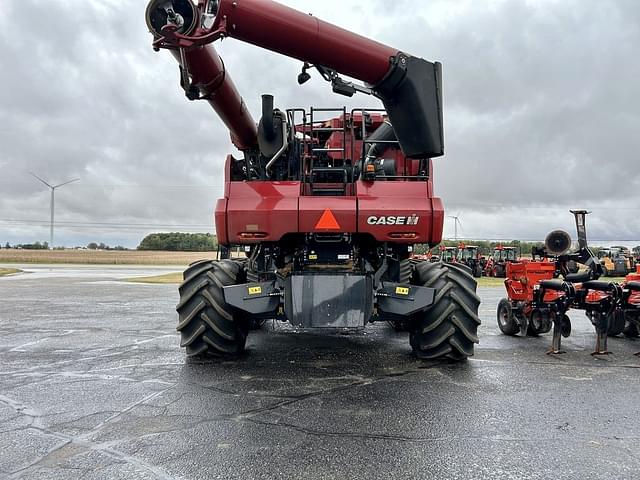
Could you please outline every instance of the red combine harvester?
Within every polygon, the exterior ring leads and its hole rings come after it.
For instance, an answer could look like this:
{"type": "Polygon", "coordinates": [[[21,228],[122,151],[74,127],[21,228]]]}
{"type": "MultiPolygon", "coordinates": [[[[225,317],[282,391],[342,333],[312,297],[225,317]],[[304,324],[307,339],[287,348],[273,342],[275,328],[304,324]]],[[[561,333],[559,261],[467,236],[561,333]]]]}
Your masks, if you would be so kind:
{"type": "Polygon", "coordinates": [[[410,325],[410,343],[417,357],[463,359],[473,354],[479,322],[475,279],[460,265],[411,260],[414,244],[436,245],[441,241],[444,217],[443,202],[434,195],[431,158],[443,155],[441,66],[407,54],[268,0],[152,0],[146,10],[147,25],[154,37],[153,48],[169,50],[179,63],[181,85],[190,100],[207,100],[230,131],[233,143],[241,152],[240,158],[226,157],[224,197],[216,202],[215,223],[223,260],[197,262],[186,269],[177,307],[182,343],[188,355],[236,356],[243,350],[250,325],[264,319],[280,319],[302,328],[362,328],[371,321],[400,321],[410,325]],[[352,96],[357,92],[378,96],[386,109],[274,109],[273,96],[262,96],[262,118],[256,125],[211,42],[228,36],[302,61],[298,83],[307,82],[314,67],[338,95],[352,96]],[[246,259],[229,259],[228,251],[238,245],[248,250],[246,259]],[[341,79],[342,74],[366,83],[362,85],[341,79]]]}
{"type": "Polygon", "coordinates": [[[521,332],[531,336],[548,332],[553,327],[553,341],[549,354],[565,353],[561,350],[561,337],[568,337],[571,332],[571,323],[566,311],[572,308],[583,310],[596,329],[597,337],[595,355],[607,355],[607,336],[621,334],[625,326],[625,321],[619,305],[623,297],[623,289],[615,283],[596,281],[602,273],[602,266],[587,244],[585,221],[586,210],[573,211],[577,225],[579,249],[570,253],[571,239],[568,233],[558,230],[548,234],[543,250],[534,249],[532,261],[524,260],[507,264],[507,278],[505,282],[508,298],[500,301],[497,312],[498,326],[505,335],[515,335],[521,332]],[[589,268],[586,272],[569,273],[570,262],[582,263],[589,268]]]}

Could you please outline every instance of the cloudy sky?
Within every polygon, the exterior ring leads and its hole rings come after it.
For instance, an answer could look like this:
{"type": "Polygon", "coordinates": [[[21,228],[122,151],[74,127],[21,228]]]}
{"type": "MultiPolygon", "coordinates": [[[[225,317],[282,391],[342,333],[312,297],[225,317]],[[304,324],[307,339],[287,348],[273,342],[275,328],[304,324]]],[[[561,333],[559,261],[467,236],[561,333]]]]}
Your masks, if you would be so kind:
{"type": "MultiPolygon", "coordinates": [[[[435,160],[436,193],[444,199],[448,215],[459,215],[463,227],[458,236],[477,239],[541,239],[552,229],[563,228],[576,235],[568,208],[591,208],[588,224],[590,239],[604,243],[614,240],[640,241],[640,6],[636,0],[564,0],[514,1],[448,0],[416,1],[282,0],[286,4],[415,55],[444,63],[446,156],[435,160]]],[[[57,244],[85,245],[89,240],[135,247],[144,234],[155,231],[211,231],[214,201],[222,194],[222,166],[226,153],[235,151],[226,130],[205,102],[188,102],[178,85],[177,64],[167,52],[153,53],[144,19],[145,1],[3,0],[0,30],[0,243],[48,240],[49,192],[28,173],[35,172],[53,184],[80,178],[56,193],[57,244]]],[[[257,119],[260,93],[273,93],[279,107],[339,106],[346,100],[331,93],[329,85],[316,78],[301,87],[296,83],[300,62],[227,39],[218,48],[234,81],[257,119]]],[[[347,106],[377,106],[376,100],[361,96],[348,101],[347,106]]],[[[444,234],[454,236],[453,221],[448,218],[444,234]]]]}

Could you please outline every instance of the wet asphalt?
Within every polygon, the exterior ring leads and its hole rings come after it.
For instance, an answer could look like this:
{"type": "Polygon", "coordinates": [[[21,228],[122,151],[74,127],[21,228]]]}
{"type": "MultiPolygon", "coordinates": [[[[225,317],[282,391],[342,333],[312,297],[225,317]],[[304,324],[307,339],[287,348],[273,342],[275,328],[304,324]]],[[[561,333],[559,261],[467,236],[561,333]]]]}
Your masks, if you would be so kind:
{"type": "Polygon", "coordinates": [[[568,479],[640,479],[640,358],[631,355],[640,349],[640,342],[622,338],[610,339],[611,357],[590,357],[595,338],[591,325],[580,312],[572,313],[573,333],[563,344],[568,353],[557,358],[544,355],[551,341],[548,335],[538,338],[504,337],[496,327],[495,310],[503,288],[482,288],[480,342],[474,358],[463,364],[420,362],[411,357],[407,334],[396,332],[384,324],[370,326],[361,334],[304,335],[282,324],[270,324],[249,336],[247,355],[238,361],[186,361],[175,330],[177,293],[175,285],[142,285],[119,282],[124,277],[164,273],[159,269],[53,268],[0,279],[0,478],[57,479],[370,479],[374,478],[415,479],[568,479]]]}

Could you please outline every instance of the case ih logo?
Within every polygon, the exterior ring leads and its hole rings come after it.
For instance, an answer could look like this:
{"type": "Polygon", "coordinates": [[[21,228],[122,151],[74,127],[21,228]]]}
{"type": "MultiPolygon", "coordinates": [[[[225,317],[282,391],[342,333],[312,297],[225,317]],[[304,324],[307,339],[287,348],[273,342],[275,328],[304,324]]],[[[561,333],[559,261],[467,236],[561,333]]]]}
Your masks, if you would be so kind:
{"type": "Polygon", "coordinates": [[[417,225],[420,217],[414,214],[410,216],[371,216],[367,218],[367,224],[372,225],[417,225]]]}

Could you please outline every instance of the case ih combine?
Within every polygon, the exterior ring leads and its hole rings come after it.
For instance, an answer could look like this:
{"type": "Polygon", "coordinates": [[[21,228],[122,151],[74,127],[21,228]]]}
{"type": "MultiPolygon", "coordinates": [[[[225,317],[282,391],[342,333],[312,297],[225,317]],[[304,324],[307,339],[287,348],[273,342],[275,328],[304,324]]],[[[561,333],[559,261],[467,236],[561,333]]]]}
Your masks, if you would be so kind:
{"type": "Polygon", "coordinates": [[[181,85],[190,100],[207,100],[231,132],[232,141],[242,154],[237,158],[228,155],[224,167],[225,190],[215,209],[215,224],[224,259],[194,263],[185,271],[180,293],[178,328],[188,355],[234,356],[243,350],[250,324],[264,318],[286,320],[302,328],[363,328],[368,322],[400,320],[410,326],[410,343],[417,357],[463,359],[472,355],[479,321],[476,282],[464,266],[443,263],[415,262],[409,258],[414,244],[436,245],[441,241],[444,216],[443,202],[434,195],[431,158],[443,155],[442,96],[441,67],[268,0],[152,0],[145,14],[155,50],[168,49],[179,63],[181,85]],[[358,92],[374,95],[382,101],[385,110],[310,108],[275,109],[272,96],[263,95],[261,121],[255,123],[211,42],[230,37],[303,61],[298,83],[305,83],[314,67],[337,94],[351,96],[358,92]],[[229,259],[227,253],[232,246],[249,246],[248,259],[229,259]],[[343,80],[340,74],[363,82],[363,86],[343,80]]]}

